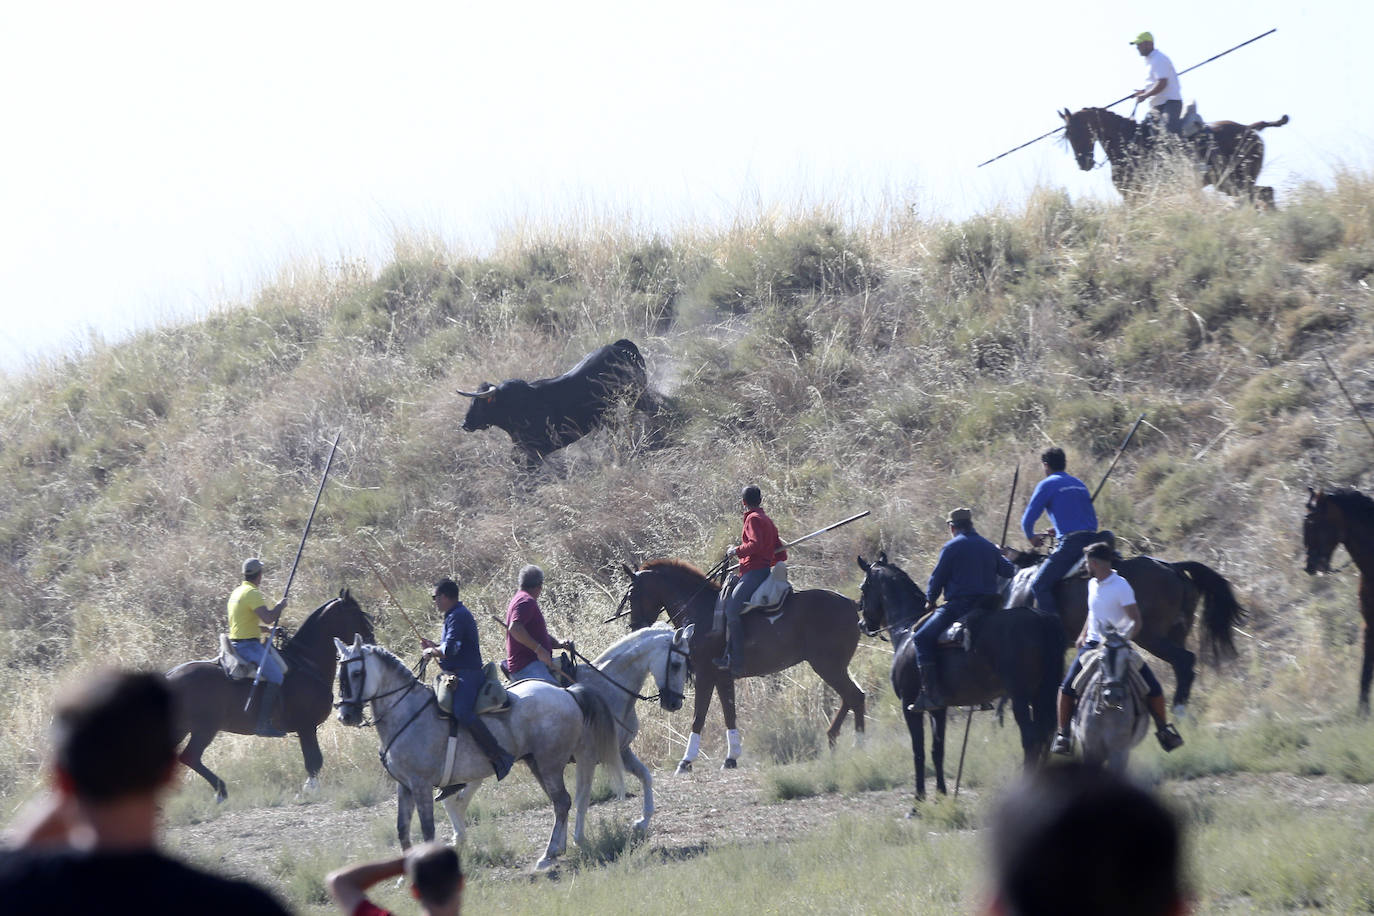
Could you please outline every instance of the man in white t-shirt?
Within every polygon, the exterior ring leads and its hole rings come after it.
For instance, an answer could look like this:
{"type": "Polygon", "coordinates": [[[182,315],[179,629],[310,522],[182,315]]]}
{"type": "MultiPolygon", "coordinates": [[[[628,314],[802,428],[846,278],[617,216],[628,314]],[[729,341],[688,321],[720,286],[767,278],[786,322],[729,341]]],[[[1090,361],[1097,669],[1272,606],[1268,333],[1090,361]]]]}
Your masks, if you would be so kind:
{"type": "Polygon", "coordinates": [[[1151,105],[1149,117],[1171,134],[1179,135],[1181,128],[1182,100],[1179,78],[1170,59],[1155,48],[1151,32],[1141,32],[1131,43],[1136,46],[1139,54],[1144,57],[1147,67],[1147,86],[1131,95],[1138,101],[1148,100],[1151,105]]]}
{"type": "MultiPolygon", "coordinates": [[[[1127,638],[1139,631],[1142,621],[1132,586],[1112,569],[1113,552],[1109,544],[1099,542],[1084,549],[1091,578],[1089,583],[1088,612],[1083,629],[1076,642],[1079,651],[1061,686],[1058,707],[1058,731],[1051,749],[1054,754],[1069,755],[1073,752],[1070,725],[1076,706],[1077,696],[1073,683],[1082,669],[1083,656],[1102,643],[1109,627],[1127,638]]],[[[1162,688],[1148,666],[1142,662],[1140,673],[1147,686],[1147,704],[1157,727],[1156,736],[1166,752],[1181,746],[1183,741],[1174,727],[1167,722],[1162,688]]]]}

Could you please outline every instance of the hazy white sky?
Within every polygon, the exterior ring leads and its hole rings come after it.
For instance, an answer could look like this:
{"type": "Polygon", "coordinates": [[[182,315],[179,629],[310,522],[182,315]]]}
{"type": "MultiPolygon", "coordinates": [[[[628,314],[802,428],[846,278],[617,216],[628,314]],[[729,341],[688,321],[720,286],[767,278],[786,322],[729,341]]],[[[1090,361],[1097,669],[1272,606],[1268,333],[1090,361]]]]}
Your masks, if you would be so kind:
{"type": "Polygon", "coordinates": [[[1143,63],[1127,40],[1147,28],[1180,70],[1275,26],[1279,32],[1181,79],[1206,118],[1248,121],[1292,115],[1291,125],[1267,132],[1266,182],[1284,190],[1305,179],[1324,181],[1340,163],[1368,170],[1374,146],[1373,2],[1344,2],[1007,2],[951,3],[704,0],[689,4],[593,0],[578,4],[530,2],[236,3],[64,2],[9,4],[0,33],[0,74],[4,87],[4,142],[0,146],[0,311],[0,370],[19,371],[36,356],[72,349],[94,332],[114,340],[130,329],[199,315],[226,302],[245,301],[282,267],[305,260],[386,259],[397,234],[434,233],[479,251],[509,226],[588,213],[655,227],[721,222],[765,204],[826,200],[863,213],[886,199],[913,203],[928,219],[959,218],[1002,202],[1016,205],[1036,183],[1065,187],[1076,196],[1113,196],[1105,172],[1079,173],[1067,149],[1050,139],[981,170],[974,165],[1057,125],[1057,108],[1105,104],[1144,84],[1143,63]]]}

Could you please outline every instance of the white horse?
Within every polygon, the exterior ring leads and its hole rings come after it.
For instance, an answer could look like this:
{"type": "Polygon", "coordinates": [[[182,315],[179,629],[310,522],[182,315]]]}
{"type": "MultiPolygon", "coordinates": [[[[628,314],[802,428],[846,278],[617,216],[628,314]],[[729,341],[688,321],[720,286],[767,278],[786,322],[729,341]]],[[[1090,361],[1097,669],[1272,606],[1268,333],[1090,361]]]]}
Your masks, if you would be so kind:
{"type": "Polygon", "coordinates": [[[1109,631],[1103,644],[1094,654],[1085,656],[1083,672],[1076,681],[1082,684],[1072,726],[1085,763],[1125,773],[1131,750],[1146,737],[1151,717],[1147,709],[1146,686],[1138,671],[1141,661],[1128,640],[1114,631],[1109,631]]]}
{"type": "MultiPolygon", "coordinates": [[[[455,843],[461,845],[465,835],[465,812],[482,781],[495,774],[490,762],[465,729],[459,727],[451,774],[444,774],[451,720],[440,713],[433,690],[420,682],[400,659],[381,646],[364,645],[359,636],[351,647],[335,639],[339,660],[339,721],[346,725],[361,726],[364,703],[371,703],[373,718],[382,744],[381,763],[398,785],[397,837],[403,850],[409,847],[411,811],[417,808],[423,837],[427,842],[435,838],[432,789],[444,784],[465,783],[464,789],[442,801],[455,831],[455,843]]],[[[595,692],[576,686],[567,691],[542,681],[524,680],[510,686],[510,710],[486,716],[486,723],[503,748],[525,761],[554,805],[555,821],[546,851],[534,868],[547,869],[566,851],[567,821],[571,800],[564,781],[564,768],[575,755],[579,796],[585,783],[588,797],[594,769],[600,763],[609,764],[617,791],[623,792],[623,772],[615,725],[609,709],[595,692]]]]}
{"type": "MultiPolygon", "coordinates": [[[[660,706],[670,712],[678,711],[684,703],[684,688],[689,672],[688,642],[692,632],[692,625],[678,631],[663,625],[631,632],[610,646],[591,665],[579,664],[574,668],[577,683],[598,694],[611,710],[616,722],[621,758],[624,768],[640,780],[643,791],[643,816],[632,825],[636,832],[646,832],[653,810],[652,777],[648,769],[629,747],[640,728],[635,701],[654,698],[640,696],[638,691],[651,673],[657,686],[660,706]]],[[[574,839],[579,845],[583,844],[585,815],[591,786],[578,782],[574,839]]]]}

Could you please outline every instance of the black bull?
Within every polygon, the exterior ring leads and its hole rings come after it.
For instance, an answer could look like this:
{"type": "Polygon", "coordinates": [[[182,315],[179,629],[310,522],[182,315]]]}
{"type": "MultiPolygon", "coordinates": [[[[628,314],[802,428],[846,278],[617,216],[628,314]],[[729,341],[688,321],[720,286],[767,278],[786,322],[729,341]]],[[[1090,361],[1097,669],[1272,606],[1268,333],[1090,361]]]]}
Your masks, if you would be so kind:
{"type": "Polygon", "coordinates": [[[495,386],[485,382],[474,392],[458,392],[473,399],[461,428],[470,432],[496,427],[508,433],[515,447],[533,463],[583,437],[603,425],[607,415],[620,403],[632,404],[636,410],[652,412],[658,408],[657,398],[648,388],[645,361],[633,341],[622,339],[591,352],[570,371],[556,377],[528,382],[521,379],[506,380],[495,386]]]}

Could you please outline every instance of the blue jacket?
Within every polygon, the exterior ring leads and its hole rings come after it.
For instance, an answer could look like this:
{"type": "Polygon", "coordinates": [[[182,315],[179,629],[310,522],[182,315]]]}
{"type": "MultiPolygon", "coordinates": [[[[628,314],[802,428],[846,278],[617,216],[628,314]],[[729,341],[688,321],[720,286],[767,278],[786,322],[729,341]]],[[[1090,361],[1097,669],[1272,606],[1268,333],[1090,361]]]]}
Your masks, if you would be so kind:
{"type": "Polygon", "coordinates": [[[1036,486],[1021,520],[1022,529],[1028,540],[1035,536],[1034,524],[1043,512],[1048,513],[1050,521],[1059,537],[1078,531],[1097,531],[1098,523],[1090,492],[1084,483],[1063,471],[1056,471],[1047,476],[1036,486]]]}
{"type": "Polygon", "coordinates": [[[1015,574],[1015,569],[995,544],[973,531],[956,535],[943,546],[936,566],[929,580],[927,591],[928,600],[936,601],[943,592],[947,601],[997,594],[999,588],[998,576],[1010,578],[1015,574]]]}
{"type": "Polygon", "coordinates": [[[440,662],[440,669],[452,674],[461,674],[480,670],[483,665],[476,623],[469,609],[459,601],[446,614],[440,647],[443,653],[440,662]]]}

